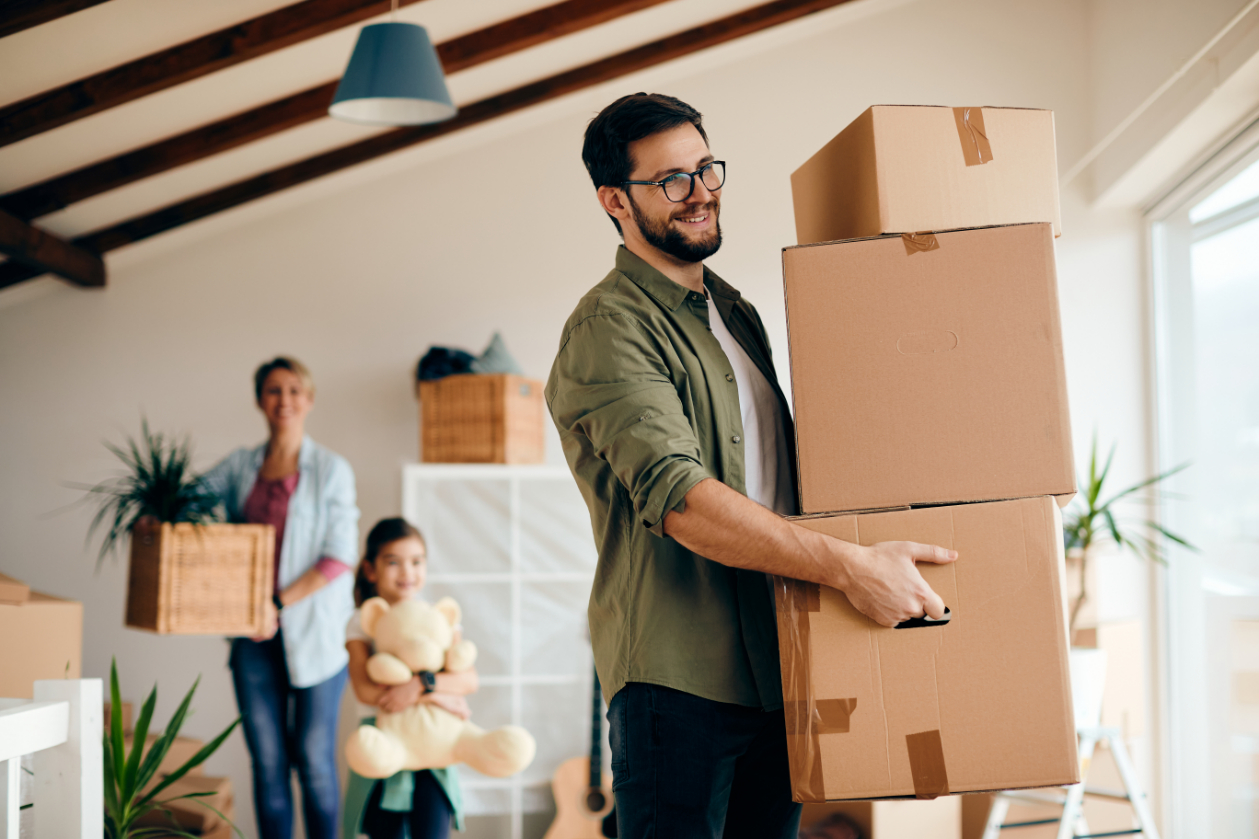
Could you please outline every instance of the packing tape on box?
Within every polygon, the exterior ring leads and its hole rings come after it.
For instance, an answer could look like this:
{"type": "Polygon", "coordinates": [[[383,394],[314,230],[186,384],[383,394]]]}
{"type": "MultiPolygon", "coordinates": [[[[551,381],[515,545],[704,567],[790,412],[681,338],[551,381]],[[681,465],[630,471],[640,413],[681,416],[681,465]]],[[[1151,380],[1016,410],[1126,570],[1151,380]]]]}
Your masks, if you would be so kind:
{"type": "Polygon", "coordinates": [[[917,233],[902,233],[901,237],[906,249],[907,255],[939,249],[939,244],[935,235],[931,233],[923,232],[917,233]]]}
{"type": "Polygon", "coordinates": [[[993,157],[991,146],[986,133],[983,116],[983,109],[979,107],[957,107],[953,109],[966,165],[970,166],[986,164],[992,161],[993,157]]]}
{"type": "Polygon", "coordinates": [[[941,739],[939,730],[932,730],[905,736],[916,798],[929,799],[948,794],[949,790],[941,739]]]}

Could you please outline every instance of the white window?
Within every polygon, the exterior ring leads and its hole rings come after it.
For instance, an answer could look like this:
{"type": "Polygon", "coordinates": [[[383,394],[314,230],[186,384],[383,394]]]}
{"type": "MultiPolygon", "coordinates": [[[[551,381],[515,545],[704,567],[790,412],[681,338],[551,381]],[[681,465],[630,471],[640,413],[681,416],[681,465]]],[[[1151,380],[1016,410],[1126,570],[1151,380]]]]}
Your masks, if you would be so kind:
{"type": "Polygon", "coordinates": [[[1186,461],[1193,465],[1172,480],[1161,512],[1166,526],[1193,542],[1201,552],[1173,548],[1165,577],[1164,628],[1166,710],[1164,731],[1168,748],[1161,762],[1167,769],[1171,821],[1166,834],[1237,839],[1259,836],[1259,129],[1253,128],[1215,156],[1151,213],[1155,284],[1155,330],[1160,456],[1162,470],[1186,461]]]}

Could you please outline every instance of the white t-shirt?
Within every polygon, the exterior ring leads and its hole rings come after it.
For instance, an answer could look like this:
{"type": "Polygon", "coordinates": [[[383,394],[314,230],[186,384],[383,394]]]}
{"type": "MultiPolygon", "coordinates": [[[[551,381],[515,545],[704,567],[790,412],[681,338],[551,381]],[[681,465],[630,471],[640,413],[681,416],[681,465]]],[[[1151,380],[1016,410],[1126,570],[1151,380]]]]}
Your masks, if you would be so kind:
{"type": "Polygon", "coordinates": [[[794,514],[792,480],[788,442],[778,399],[772,385],[727,328],[711,295],[706,294],[711,329],[730,362],[737,387],[744,434],[745,483],[748,497],[780,515],[794,514]]]}
{"type": "MultiPolygon", "coordinates": [[[[361,619],[361,608],[355,608],[346,626],[346,641],[362,641],[368,645],[369,653],[374,652],[374,646],[372,640],[363,630],[361,619]]],[[[355,701],[358,711],[358,719],[377,716],[378,709],[374,706],[364,704],[356,699],[355,701]]]]}

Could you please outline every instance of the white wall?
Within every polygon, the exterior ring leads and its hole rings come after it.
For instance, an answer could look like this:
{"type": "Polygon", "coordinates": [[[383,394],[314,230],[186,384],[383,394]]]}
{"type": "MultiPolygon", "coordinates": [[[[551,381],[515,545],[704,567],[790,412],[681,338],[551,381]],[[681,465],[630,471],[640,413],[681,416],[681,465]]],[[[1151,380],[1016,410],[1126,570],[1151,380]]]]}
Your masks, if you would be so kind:
{"type": "MultiPolygon", "coordinates": [[[[156,429],[192,433],[203,467],[265,432],[251,401],[250,374],[257,363],[277,353],[292,353],[312,367],[319,391],[309,433],[348,458],[356,469],[364,526],[399,510],[399,464],[416,458],[416,407],[410,387],[411,366],[430,343],[478,348],[499,328],[528,373],[545,378],[563,320],[581,293],[608,271],[617,239],[597,209],[578,152],[588,117],[619,94],[641,89],[671,92],[703,110],[715,153],[730,162],[723,217],[726,244],[710,264],[760,307],[787,378],[779,251],[793,240],[788,174],[870,103],[1022,105],[1055,109],[1063,171],[1093,143],[1099,103],[1090,69],[1100,53],[1086,0],[942,0],[912,3],[875,1],[846,7],[776,33],[614,83],[535,112],[251,205],[110,256],[110,288],[84,292],[47,279],[0,296],[0,569],[48,592],[85,601],[85,676],[106,676],[110,657],[117,656],[125,693],[137,701],[155,680],[161,684],[160,720],[199,672],[204,680],[188,732],[208,737],[236,715],[222,640],[158,637],[121,628],[126,562],[114,559],[93,573],[94,547],[83,545],[89,514],[65,481],[99,481],[115,468],[100,442],[136,432],[143,411],[156,429]]],[[[1130,211],[1093,212],[1075,185],[1064,194],[1064,232],[1058,251],[1068,377],[1078,458],[1084,458],[1092,431],[1121,443],[1116,470],[1122,481],[1144,475],[1148,448],[1146,305],[1140,219],[1130,211]]],[[[248,765],[239,735],[208,766],[235,779],[241,825],[252,834],[248,765]]],[[[1134,68],[1152,90],[1162,66],[1134,68]]],[[[1115,92],[1106,99],[1126,104],[1136,94],[1115,92]]]]}

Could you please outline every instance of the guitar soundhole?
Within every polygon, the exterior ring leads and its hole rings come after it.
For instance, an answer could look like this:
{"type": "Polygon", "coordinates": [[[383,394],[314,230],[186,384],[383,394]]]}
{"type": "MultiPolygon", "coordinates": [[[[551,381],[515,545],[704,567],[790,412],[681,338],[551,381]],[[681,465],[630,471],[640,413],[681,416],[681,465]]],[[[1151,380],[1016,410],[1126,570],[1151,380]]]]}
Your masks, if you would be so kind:
{"type": "Polygon", "coordinates": [[[607,803],[607,799],[606,795],[602,790],[592,789],[587,791],[585,798],[585,805],[590,812],[597,813],[601,812],[605,807],[607,803]]]}

